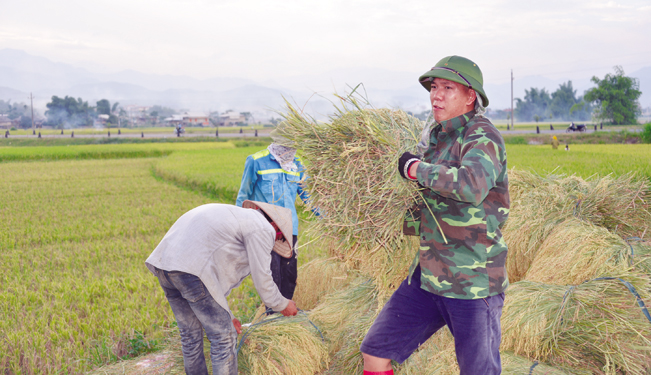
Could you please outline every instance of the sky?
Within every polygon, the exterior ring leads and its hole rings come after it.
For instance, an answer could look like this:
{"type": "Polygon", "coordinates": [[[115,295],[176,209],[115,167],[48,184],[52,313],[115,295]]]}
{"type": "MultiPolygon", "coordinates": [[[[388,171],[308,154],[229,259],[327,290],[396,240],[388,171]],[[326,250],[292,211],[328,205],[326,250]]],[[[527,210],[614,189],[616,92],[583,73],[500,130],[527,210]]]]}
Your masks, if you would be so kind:
{"type": "Polygon", "coordinates": [[[238,77],[259,81],[274,80],[280,82],[286,77],[323,74],[334,69],[363,68],[422,74],[443,57],[454,54],[465,56],[476,62],[484,73],[484,80],[496,83],[509,82],[512,68],[516,77],[539,75],[554,79],[569,77],[576,79],[604,75],[620,64],[627,73],[651,65],[651,1],[556,0],[534,1],[487,1],[337,0],[218,0],[214,1],[194,0],[34,0],[16,1],[2,0],[0,6],[0,48],[14,48],[55,61],[83,67],[96,72],[109,73],[128,69],[157,74],[184,75],[202,79],[214,77],[238,77]]]}

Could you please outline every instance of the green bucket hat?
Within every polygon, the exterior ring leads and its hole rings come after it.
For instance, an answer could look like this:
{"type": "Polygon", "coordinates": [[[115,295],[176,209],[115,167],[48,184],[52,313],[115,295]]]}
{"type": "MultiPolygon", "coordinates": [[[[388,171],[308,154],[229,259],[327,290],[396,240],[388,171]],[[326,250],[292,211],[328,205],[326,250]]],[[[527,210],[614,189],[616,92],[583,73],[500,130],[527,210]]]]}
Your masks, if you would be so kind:
{"type": "Polygon", "coordinates": [[[454,55],[446,57],[442,59],[430,70],[419,77],[419,81],[424,88],[430,92],[431,81],[435,78],[441,78],[461,84],[475,90],[480,95],[483,100],[483,106],[487,107],[489,102],[483,88],[483,76],[481,71],[477,65],[472,61],[463,57],[454,55]]]}

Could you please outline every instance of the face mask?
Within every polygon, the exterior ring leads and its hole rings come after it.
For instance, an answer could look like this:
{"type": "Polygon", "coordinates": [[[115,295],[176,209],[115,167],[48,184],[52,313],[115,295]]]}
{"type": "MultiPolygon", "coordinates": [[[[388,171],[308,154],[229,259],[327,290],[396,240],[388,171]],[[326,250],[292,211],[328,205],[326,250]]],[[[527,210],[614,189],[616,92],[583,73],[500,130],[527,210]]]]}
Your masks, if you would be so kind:
{"type": "Polygon", "coordinates": [[[281,241],[285,242],[285,239],[283,233],[281,231],[277,231],[276,233],[276,237],[275,240],[277,241],[281,241]]]}

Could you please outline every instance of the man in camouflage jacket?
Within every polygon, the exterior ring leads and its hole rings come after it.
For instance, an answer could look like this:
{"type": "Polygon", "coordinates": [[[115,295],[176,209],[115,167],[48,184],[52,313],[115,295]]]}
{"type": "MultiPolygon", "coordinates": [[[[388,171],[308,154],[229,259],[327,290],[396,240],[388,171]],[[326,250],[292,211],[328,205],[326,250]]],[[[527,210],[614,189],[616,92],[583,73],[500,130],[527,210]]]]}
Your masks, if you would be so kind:
{"type": "Polygon", "coordinates": [[[369,331],[361,346],[365,361],[364,374],[393,374],[390,360],[402,362],[437,330],[447,325],[455,339],[455,349],[461,374],[499,374],[501,370],[499,347],[501,337],[500,320],[505,290],[508,285],[505,262],[508,249],[500,231],[509,214],[509,200],[506,155],[503,139],[499,132],[483,114],[488,99],[483,89],[483,76],[475,63],[463,57],[451,56],[443,59],[419,80],[429,92],[435,122],[423,131],[422,157],[408,153],[401,156],[398,168],[403,177],[417,182],[422,186],[425,204],[421,211],[420,247],[407,278],[389,300],[369,331]]]}

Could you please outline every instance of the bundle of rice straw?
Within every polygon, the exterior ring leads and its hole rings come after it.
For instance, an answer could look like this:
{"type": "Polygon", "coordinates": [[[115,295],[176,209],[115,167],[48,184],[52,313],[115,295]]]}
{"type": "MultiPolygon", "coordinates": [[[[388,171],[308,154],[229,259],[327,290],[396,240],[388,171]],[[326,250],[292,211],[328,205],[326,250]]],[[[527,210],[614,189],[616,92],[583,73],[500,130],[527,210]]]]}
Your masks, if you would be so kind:
{"type": "MultiPolygon", "coordinates": [[[[309,316],[320,328],[327,339],[329,353],[334,354],[340,351],[346,340],[361,340],[370,326],[355,324],[356,320],[362,317],[367,317],[372,322],[381,307],[378,300],[378,290],[371,280],[357,279],[346,288],[327,295],[321,301],[318,306],[311,311],[309,316]]],[[[358,346],[355,353],[360,354],[358,346]]]]}
{"type": "MultiPolygon", "coordinates": [[[[454,339],[446,326],[435,334],[405,361],[401,366],[397,367],[397,374],[404,375],[420,375],[424,374],[433,375],[454,375],[459,374],[459,369],[456,357],[454,339]]],[[[558,375],[580,374],[589,375],[593,373],[591,371],[565,368],[549,365],[507,352],[501,351],[502,374],[509,375],[539,374],[558,375]]]]}
{"type": "Polygon", "coordinates": [[[542,243],[557,225],[573,217],[601,226],[622,237],[636,236],[643,239],[651,225],[651,214],[650,210],[651,195],[647,181],[628,175],[615,178],[610,176],[600,178],[596,177],[586,181],[576,176],[561,176],[551,175],[544,177],[520,170],[509,170],[509,189],[511,197],[511,208],[509,217],[502,231],[509,248],[507,263],[507,269],[510,281],[517,282],[524,277],[542,243]]]}
{"type": "Polygon", "coordinates": [[[524,278],[526,280],[561,285],[581,283],[599,276],[618,274],[629,269],[632,265],[631,252],[629,245],[620,237],[610,232],[605,228],[575,218],[571,218],[559,224],[551,231],[538,250],[533,261],[524,278]]]}
{"type": "Polygon", "coordinates": [[[293,299],[300,308],[304,310],[311,310],[317,305],[321,298],[325,295],[344,288],[350,283],[355,276],[349,276],[345,264],[332,258],[327,259],[317,258],[305,264],[298,268],[298,277],[297,284],[293,299]]]}
{"type": "Polygon", "coordinates": [[[459,374],[459,368],[457,362],[455,350],[454,340],[448,328],[444,327],[437,332],[424,343],[398,368],[396,373],[402,375],[419,375],[423,374],[434,375],[454,375],[459,374]]]}
{"type": "Polygon", "coordinates": [[[361,374],[363,371],[363,358],[360,351],[360,347],[363,340],[376,318],[381,309],[369,310],[362,314],[351,316],[350,320],[346,322],[346,333],[343,337],[343,340],[339,349],[332,357],[333,362],[327,374],[337,375],[342,374],[361,374]]]}
{"type": "Polygon", "coordinates": [[[631,237],[626,239],[626,241],[629,246],[631,250],[631,257],[634,268],[646,274],[651,275],[651,241],[644,242],[640,239],[636,237],[631,237]]]}
{"type": "Polygon", "coordinates": [[[251,330],[238,354],[238,367],[240,373],[252,375],[281,375],[290,374],[294,375],[315,374],[327,368],[328,356],[327,348],[318,332],[310,325],[305,316],[300,314],[295,317],[278,319],[272,322],[248,328],[251,330]]]}
{"type": "Polygon", "coordinates": [[[307,179],[306,184],[310,194],[311,206],[318,209],[321,214],[312,229],[314,234],[329,237],[335,242],[336,254],[349,264],[375,277],[381,289],[393,289],[405,276],[404,264],[408,266],[418,250],[417,239],[402,236],[402,224],[406,210],[422,199],[416,183],[403,180],[397,170],[398,160],[404,151],[415,152],[423,126],[421,121],[399,110],[362,108],[355,99],[349,98],[342,102],[343,108],[335,107],[338,112],[329,123],[319,123],[301,113],[289,103],[287,113],[283,114],[285,120],[277,126],[277,131],[286,138],[298,149],[306,168],[307,179]]]}
{"type": "Polygon", "coordinates": [[[502,374],[507,375],[522,375],[526,374],[533,375],[592,375],[593,373],[587,370],[577,369],[558,367],[547,364],[541,363],[537,361],[533,361],[525,357],[518,356],[510,352],[501,352],[502,368],[502,374]]]}
{"type": "MultiPolygon", "coordinates": [[[[501,348],[529,358],[559,365],[588,370],[598,373],[613,374],[621,372],[628,374],[646,374],[646,369],[651,368],[651,324],[643,314],[634,297],[620,280],[595,280],[575,286],[562,286],[523,281],[512,284],[507,292],[502,319],[502,343],[501,348]]],[[[628,273],[620,277],[634,285],[640,293],[648,291],[649,277],[628,273]]]]}

